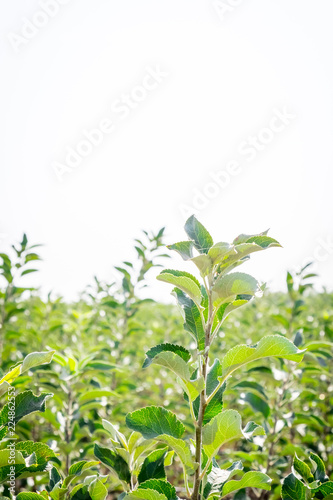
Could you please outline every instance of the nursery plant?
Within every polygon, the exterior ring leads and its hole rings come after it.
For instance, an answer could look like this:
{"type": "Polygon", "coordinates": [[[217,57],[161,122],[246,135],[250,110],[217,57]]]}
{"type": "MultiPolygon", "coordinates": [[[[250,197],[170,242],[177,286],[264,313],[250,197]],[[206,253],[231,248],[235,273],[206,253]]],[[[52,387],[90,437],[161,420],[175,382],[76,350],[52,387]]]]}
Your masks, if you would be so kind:
{"type": "Polygon", "coordinates": [[[42,393],[36,396],[31,389],[17,391],[18,383],[20,378],[24,379],[28,372],[37,366],[50,363],[55,351],[47,352],[34,352],[29,354],[20,362],[15,364],[0,380],[0,396],[4,403],[0,411],[0,484],[9,482],[10,487],[7,486],[8,491],[15,495],[15,479],[22,477],[28,477],[46,471],[49,461],[57,460],[54,451],[45,444],[23,439],[17,440],[20,433],[18,427],[23,418],[35,412],[45,412],[46,402],[52,395],[52,393],[42,393]]]}
{"type": "Polygon", "coordinates": [[[3,369],[2,357],[8,360],[8,354],[10,350],[10,344],[7,343],[8,352],[4,352],[4,344],[7,337],[6,335],[10,325],[11,319],[24,312],[24,308],[20,307],[19,302],[24,292],[33,290],[33,288],[24,287],[18,282],[26,275],[36,272],[35,264],[40,260],[40,256],[34,250],[41,245],[29,245],[27,236],[24,233],[22,240],[19,245],[12,245],[13,257],[6,253],[0,253],[0,274],[5,282],[5,286],[4,290],[0,290],[0,365],[3,369]]]}
{"type": "Polygon", "coordinates": [[[193,264],[200,278],[186,271],[165,269],[160,273],[158,280],[174,285],[173,293],[182,311],[185,331],[189,334],[188,346],[168,342],[157,345],[148,350],[143,366],[144,370],[154,364],[171,371],[184,394],[192,424],[185,427],[181,419],[164,406],[149,406],[127,413],[126,424],[133,432],[128,441],[108,424],[108,428],[112,435],[112,449],[95,446],[95,456],[117,474],[125,489],[123,499],[175,500],[179,498],[176,489],[166,478],[164,459],[169,449],[173,451],[182,465],[185,497],[192,500],[215,499],[223,498],[231,493],[248,487],[266,490],[270,489],[270,477],[260,470],[244,470],[240,461],[225,465],[228,460],[227,450],[230,443],[245,439],[255,442],[259,436],[264,436],[264,429],[251,420],[243,426],[241,416],[235,409],[223,407],[223,394],[233,373],[248,364],[267,357],[283,358],[298,363],[303,359],[304,350],[300,350],[288,339],[280,335],[271,335],[264,337],[255,345],[241,344],[219,354],[219,358],[212,360],[210,355],[211,347],[227,317],[235,310],[247,304],[256,296],[261,295],[264,288],[253,276],[234,270],[250,259],[250,254],[274,247],[280,247],[278,241],[268,236],[267,231],[253,235],[240,234],[232,243],[222,242],[215,243],[207,230],[193,215],[184,224],[188,239],[168,246],[170,250],[176,251],[187,264],[193,264]],[[142,436],[141,447],[157,443],[157,448],[141,462],[133,444],[138,434],[142,436]]]}
{"type": "Polygon", "coordinates": [[[57,453],[46,443],[24,438],[24,430],[28,430],[29,426],[20,427],[22,419],[32,414],[45,413],[47,400],[53,397],[52,393],[42,393],[35,395],[31,389],[24,390],[25,383],[24,379],[31,370],[50,363],[54,355],[54,351],[31,353],[13,367],[0,379],[0,396],[6,400],[0,411],[0,483],[5,485],[4,491],[8,496],[2,495],[3,500],[9,500],[10,495],[15,498],[17,481],[25,481],[29,478],[36,482],[36,478],[49,475],[49,481],[44,491],[40,493],[22,491],[16,496],[20,500],[48,499],[57,500],[68,498],[75,500],[104,500],[107,495],[107,489],[104,484],[108,477],[100,475],[96,468],[99,462],[82,460],[74,462],[69,468],[66,461],[66,471],[59,471],[58,466],[62,465],[57,453]]]}
{"type": "Polygon", "coordinates": [[[332,345],[333,333],[333,294],[311,286],[315,277],[309,266],[287,273],[287,293],[266,291],[262,300],[252,300],[262,294],[264,285],[251,286],[252,280],[232,266],[247,262],[251,253],[280,245],[266,234],[239,237],[231,243],[213,244],[208,234],[193,217],[186,224],[188,240],[168,247],[184,257],[182,268],[191,274],[164,270],[158,278],[173,284],[174,303],[178,302],[185,321],[175,305],[155,302],[143,291],[150,274],[164,259],[163,231],[145,233],[135,241],[137,259],[126,260],[115,269],[122,278],[115,283],[98,280],[75,301],[67,301],[51,292],[44,299],[38,290],[31,288],[30,276],[39,258],[25,236],[7,253],[0,253],[0,303],[3,361],[0,370],[0,394],[1,435],[0,450],[0,496],[10,498],[13,471],[7,476],[11,437],[16,443],[15,490],[18,500],[94,500],[134,498],[157,499],[191,498],[199,475],[199,499],[280,500],[284,497],[329,499],[332,475],[333,425],[332,345]],[[207,404],[203,409],[200,474],[196,441],[203,388],[207,404]],[[274,341],[290,339],[295,345],[291,352],[304,358],[300,366],[288,357],[291,342],[276,355],[274,341]],[[265,359],[263,339],[266,335],[273,340],[269,359],[265,359]],[[209,347],[205,346],[210,303],[214,316],[210,330],[209,347]],[[316,454],[325,463],[327,476],[319,473],[323,468],[310,463],[316,454]],[[297,460],[309,465],[312,476],[297,472],[297,460]],[[233,415],[240,421],[244,423],[233,433],[233,415]],[[17,417],[15,435],[11,436],[13,419],[17,417]],[[249,359],[241,358],[244,346],[249,359]],[[206,385],[202,374],[206,364],[206,385]],[[200,243],[204,237],[209,240],[207,245],[200,243]]]}

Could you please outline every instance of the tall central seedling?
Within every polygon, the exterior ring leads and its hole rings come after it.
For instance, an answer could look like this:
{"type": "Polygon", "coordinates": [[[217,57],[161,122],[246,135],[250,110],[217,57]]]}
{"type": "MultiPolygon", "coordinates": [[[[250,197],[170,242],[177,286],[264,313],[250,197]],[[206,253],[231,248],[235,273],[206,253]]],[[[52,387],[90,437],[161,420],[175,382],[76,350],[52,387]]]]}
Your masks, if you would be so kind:
{"type": "MultiPolygon", "coordinates": [[[[270,490],[270,478],[262,471],[248,471],[244,474],[241,462],[234,462],[228,469],[221,469],[216,459],[225,444],[238,439],[247,439],[264,434],[263,428],[251,421],[243,428],[240,415],[236,410],[223,408],[222,398],[228,379],[234,371],[246,364],[271,355],[297,362],[301,361],[303,354],[291,341],[279,335],[263,337],[256,346],[238,345],[221,355],[221,359],[210,360],[210,348],[224,321],[232,311],[248,303],[261,290],[257,280],[248,274],[232,271],[250,258],[249,254],[272,247],[280,247],[279,243],[265,232],[255,235],[240,234],[231,244],[224,242],[214,243],[209,233],[195,217],[191,216],[184,226],[189,239],[169,246],[171,250],[178,252],[185,261],[190,261],[196,266],[201,277],[201,284],[195,276],[185,271],[163,270],[157,279],[175,286],[173,292],[183,311],[185,329],[195,341],[196,349],[192,355],[184,346],[166,343],[155,346],[146,353],[145,368],[153,363],[169,369],[177,376],[177,380],[184,391],[195,430],[195,440],[184,439],[185,428],[181,421],[170,411],[162,407],[151,406],[129,413],[126,418],[127,426],[134,431],[141,433],[144,438],[158,441],[171,448],[178,456],[183,466],[186,495],[192,500],[220,499],[235,491],[247,487],[270,490]]],[[[166,481],[165,473],[156,477],[153,466],[151,475],[145,473],[145,481],[131,480],[131,490],[124,498],[142,498],[154,500],[174,500],[178,498],[174,487],[166,481]]]]}

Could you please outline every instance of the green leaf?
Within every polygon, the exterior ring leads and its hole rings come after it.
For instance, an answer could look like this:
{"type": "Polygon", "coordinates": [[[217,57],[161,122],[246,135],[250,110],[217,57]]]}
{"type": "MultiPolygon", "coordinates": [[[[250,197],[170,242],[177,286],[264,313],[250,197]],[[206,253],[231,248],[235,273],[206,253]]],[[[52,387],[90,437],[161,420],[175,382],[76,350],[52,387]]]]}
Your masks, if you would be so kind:
{"type": "Polygon", "coordinates": [[[212,468],[207,478],[207,482],[204,491],[203,496],[206,500],[211,494],[214,498],[214,493],[221,493],[224,484],[236,474],[243,469],[242,462],[238,461],[237,462],[233,462],[231,466],[226,469],[221,469],[218,465],[214,458],[213,461],[212,468]]]}
{"type": "Polygon", "coordinates": [[[44,498],[43,495],[33,492],[20,492],[16,497],[17,500],[41,500],[44,498]]]}
{"type": "Polygon", "coordinates": [[[108,390],[105,390],[98,389],[89,391],[86,392],[81,394],[78,399],[79,403],[83,403],[92,400],[99,399],[103,397],[117,396],[116,395],[116,393],[112,391],[108,390]]]}
{"type": "Polygon", "coordinates": [[[236,245],[237,245],[248,242],[248,240],[253,238],[262,236],[266,236],[268,232],[268,230],[264,231],[264,232],[251,235],[245,234],[241,234],[234,239],[233,244],[236,245]]]}
{"type": "Polygon", "coordinates": [[[214,306],[217,307],[223,303],[235,301],[238,295],[245,295],[254,296],[257,291],[258,291],[259,287],[257,280],[248,274],[235,272],[218,278],[212,289],[212,298],[214,306]]]}
{"type": "Polygon", "coordinates": [[[50,363],[55,352],[55,350],[51,350],[53,351],[41,352],[34,352],[27,355],[23,362],[21,369],[21,374],[30,369],[37,366],[50,363]]]}
{"type": "Polygon", "coordinates": [[[76,476],[80,476],[82,473],[84,471],[99,464],[99,461],[87,461],[83,460],[75,463],[69,468],[68,474],[71,475],[76,476]]]}
{"type": "Polygon", "coordinates": [[[37,460],[40,459],[45,459],[47,460],[56,456],[54,452],[47,444],[40,442],[35,442],[30,440],[28,441],[21,441],[16,444],[16,450],[21,452],[24,457],[25,458],[34,453],[37,460]]]}
{"type": "Polygon", "coordinates": [[[151,439],[164,434],[177,438],[181,438],[185,430],[184,425],[177,419],[176,415],[162,407],[150,406],[127,414],[126,421],[127,426],[132,430],[139,432],[147,439],[151,439]]]}
{"type": "Polygon", "coordinates": [[[213,266],[213,263],[211,259],[208,255],[204,254],[200,255],[192,258],[191,261],[196,265],[199,270],[202,277],[209,275],[212,270],[213,266]]]}
{"type": "Polygon", "coordinates": [[[190,367],[186,361],[175,352],[169,351],[162,351],[157,353],[152,360],[152,363],[162,366],[169,369],[173,372],[180,378],[179,382],[186,392],[188,396],[191,401],[195,399],[200,393],[204,387],[204,381],[203,377],[199,377],[199,378],[195,380],[191,380],[191,374],[190,367]]]}
{"type": "Polygon", "coordinates": [[[166,351],[176,353],[180,357],[186,362],[190,361],[191,355],[188,350],[181,346],[169,343],[163,343],[165,344],[160,344],[152,348],[146,352],[146,358],[144,362],[143,367],[144,368],[148,367],[152,362],[155,356],[162,352],[166,351]]]}
{"type": "Polygon", "coordinates": [[[197,250],[201,253],[207,254],[209,249],[213,246],[213,240],[211,236],[204,226],[198,221],[193,214],[186,222],[184,228],[189,238],[194,241],[194,245],[197,250]]]}
{"type": "Polygon", "coordinates": [[[171,450],[167,452],[164,462],[165,467],[171,466],[172,465],[175,453],[174,450],[171,450]]]}
{"type": "Polygon", "coordinates": [[[8,384],[12,382],[22,373],[33,367],[43,364],[49,363],[52,359],[53,355],[56,351],[49,351],[45,352],[35,352],[30,354],[24,359],[23,363],[20,363],[15,366],[0,380],[1,385],[6,380],[8,384]]]}
{"type": "Polygon", "coordinates": [[[167,245],[167,249],[173,250],[179,253],[183,259],[184,260],[188,260],[192,258],[193,256],[193,246],[194,246],[192,241],[181,241],[183,242],[179,242],[172,245],[167,245]]]}
{"type": "MultiPolygon", "coordinates": [[[[88,485],[82,484],[77,484],[72,490],[69,495],[71,500],[91,500],[91,498],[88,489],[88,485]]],[[[54,491],[51,491],[52,495],[54,494],[54,491]]],[[[62,494],[61,490],[58,491],[62,494]]],[[[58,498],[57,498],[53,500],[58,500],[58,498]]]]}
{"type": "Polygon", "coordinates": [[[171,447],[177,454],[187,470],[188,474],[192,474],[196,467],[192,460],[190,449],[188,445],[182,438],[185,428],[173,413],[161,407],[156,407],[152,406],[141,409],[128,414],[126,417],[126,422],[128,427],[133,430],[139,432],[147,439],[157,439],[161,442],[171,447]]]}
{"type": "Polygon", "coordinates": [[[195,303],[188,297],[184,294],[182,290],[176,288],[172,291],[176,296],[179,304],[184,312],[184,317],[185,321],[184,325],[184,329],[190,333],[197,342],[198,349],[203,350],[205,346],[205,334],[199,309],[195,303]]]}
{"type": "Polygon", "coordinates": [[[111,439],[117,444],[119,443],[122,446],[128,451],[128,447],[127,442],[125,437],[113,424],[108,421],[104,419],[102,419],[102,424],[105,430],[111,435],[111,439]]]}
{"type": "Polygon", "coordinates": [[[245,380],[247,381],[242,381],[236,384],[231,388],[234,389],[251,389],[257,392],[262,395],[266,400],[267,398],[267,397],[263,388],[259,383],[251,381],[249,381],[245,380]]]}
{"type": "Polygon", "coordinates": [[[275,314],[271,316],[273,317],[272,318],[277,321],[284,326],[285,329],[288,329],[289,325],[289,320],[285,317],[280,314],[275,314]]]}
{"type": "Polygon", "coordinates": [[[8,475],[11,470],[11,466],[15,466],[15,477],[19,477],[21,470],[25,469],[26,465],[23,455],[19,452],[15,450],[14,452],[9,449],[0,450],[0,484],[8,480],[8,475]]]}
{"type": "Polygon", "coordinates": [[[17,443],[16,442],[15,450],[5,449],[0,451],[0,482],[4,482],[8,479],[7,476],[10,471],[11,466],[14,466],[15,470],[15,477],[29,477],[34,473],[46,471],[50,460],[56,456],[53,450],[52,450],[44,443],[29,441],[22,441],[17,443]]]}
{"type": "MultiPolygon", "coordinates": [[[[222,400],[223,396],[226,386],[225,382],[215,394],[208,404],[205,410],[203,422],[204,425],[210,421],[214,417],[221,412],[223,408],[223,404],[222,400]]],[[[207,381],[206,392],[207,396],[210,396],[219,384],[218,378],[222,373],[222,367],[220,361],[217,359],[215,359],[214,363],[209,369],[207,375],[207,381]]],[[[194,401],[193,406],[196,417],[198,417],[199,408],[200,402],[200,396],[194,401]]]]}
{"type": "Polygon", "coordinates": [[[117,369],[117,366],[114,364],[110,363],[106,361],[100,360],[93,360],[95,361],[91,361],[86,364],[85,367],[88,368],[96,370],[101,370],[106,371],[113,370],[117,369]]]}
{"type": "Polygon", "coordinates": [[[7,381],[3,381],[0,385],[0,397],[6,393],[8,392],[8,387],[9,389],[10,385],[7,381]]]}
{"type": "Polygon", "coordinates": [[[4,253],[0,253],[0,257],[6,265],[6,266],[11,267],[11,261],[8,255],[4,253]]]}
{"type": "Polygon", "coordinates": [[[282,247],[277,241],[272,238],[265,236],[257,237],[251,238],[246,242],[239,244],[235,247],[237,253],[236,260],[242,259],[255,252],[264,250],[273,247],[282,247]]]}
{"type": "Polygon", "coordinates": [[[308,465],[303,461],[298,458],[297,454],[296,453],[293,462],[293,467],[298,474],[306,481],[311,483],[314,479],[311,471],[308,465]]]}
{"type": "Polygon", "coordinates": [[[37,269],[28,269],[24,270],[21,274],[21,276],[23,276],[31,273],[36,272],[39,270],[37,269]]]}
{"type": "Polygon", "coordinates": [[[251,441],[253,436],[261,436],[265,434],[263,427],[251,421],[247,423],[244,429],[241,428],[241,418],[239,414],[236,410],[224,410],[210,421],[210,422],[203,427],[203,439],[204,449],[209,461],[225,443],[232,441],[238,438],[244,438],[251,441]]]}
{"type": "Polygon", "coordinates": [[[167,453],[168,448],[161,448],[163,449],[158,449],[149,454],[145,459],[138,476],[138,482],[141,483],[149,479],[165,479],[166,475],[164,467],[164,460],[167,453]]]}
{"type": "Polygon", "coordinates": [[[219,264],[225,259],[231,255],[235,255],[236,254],[236,250],[234,246],[226,242],[221,242],[217,243],[211,247],[208,253],[209,257],[212,259],[213,265],[215,265],[219,264]]]}
{"type": "Polygon", "coordinates": [[[21,363],[10,370],[0,381],[1,384],[6,381],[6,382],[11,383],[20,375],[21,371],[21,363]]]}
{"type": "Polygon", "coordinates": [[[139,486],[139,490],[154,490],[166,496],[167,500],[178,500],[178,499],[175,488],[169,483],[167,481],[155,479],[151,479],[146,481],[139,486]]]}
{"type": "Polygon", "coordinates": [[[178,456],[184,466],[186,470],[189,475],[193,474],[197,467],[197,463],[193,462],[191,453],[188,443],[182,439],[176,438],[165,434],[157,437],[158,440],[166,444],[172,448],[178,456]]]}
{"type": "Polygon", "coordinates": [[[233,372],[238,368],[250,362],[263,358],[272,356],[291,360],[299,363],[302,360],[305,350],[300,350],[289,340],[279,335],[263,337],[255,346],[239,345],[234,347],[228,351],[223,359],[222,364],[223,373],[222,380],[224,380],[233,372]]]}
{"type": "Polygon", "coordinates": [[[23,236],[21,244],[22,250],[26,250],[25,249],[27,245],[28,241],[26,233],[24,233],[23,236]]]}
{"type": "Polygon", "coordinates": [[[291,473],[284,480],[282,486],[281,494],[282,496],[282,500],[307,500],[307,490],[306,486],[291,473]]]}
{"type": "Polygon", "coordinates": [[[250,237],[246,242],[247,243],[253,243],[258,246],[259,246],[263,249],[274,247],[281,247],[281,245],[277,240],[266,235],[262,234],[263,235],[258,235],[250,237]]]}
{"type": "Polygon", "coordinates": [[[30,261],[41,260],[40,256],[38,254],[34,253],[28,253],[30,254],[26,254],[25,259],[25,263],[29,262],[30,261]]]}
{"type": "Polygon", "coordinates": [[[97,478],[91,482],[88,487],[88,491],[92,500],[103,500],[107,497],[108,491],[104,484],[103,485],[102,481],[97,478]]]}
{"type": "Polygon", "coordinates": [[[271,488],[270,484],[272,480],[265,474],[261,472],[254,471],[250,471],[245,473],[243,477],[239,480],[233,480],[227,481],[224,485],[222,489],[222,494],[221,498],[222,498],[235,491],[244,488],[249,487],[261,489],[266,490],[270,490],[271,488]]]}
{"type": "Polygon", "coordinates": [[[316,454],[312,452],[311,451],[309,456],[311,461],[311,462],[315,464],[316,465],[316,469],[314,475],[315,480],[319,480],[320,482],[324,482],[328,479],[326,474],[325,467],[325,466],[321,458],[316,454]]]}
{"type": "Polygon", "coordinates": [[[294,285],[294,281],[293,277],[289,271],[287,273],[287,277],[286,279],[288,292],[291,293],[293,292],[294,285]]]}
{"type": "Polygon", "coordinates": [[[249,392],[245,394],[246,395],[242,399],[250,404],[254,411],[262,413],[262,414],[266,419],[269,417],[270,413],[270,408],[266,401],[259,396],[253,393],[249,392]]]}
{"type": "Polygon", "coordinates": [[[185,293],[198,305],[200,305],[202,298],[199,281],[193,276],[189,273],[180,271],[172,270],[163,270],[157,277],[158,280],[175,285],[185,293]]]}
{"type": "Polygon", "coordinates": [[[203,428],[203,437],[202,435],[203,448],[209,460],[214,457],[220,448],[226,443],[236,439],[244,437],[241,426],[241,418],[239,413],[234,410],[224,410],[216,416],[207,424],[203,428]]]}
{"type": "Polygon", "coordinates": [[[58,483],[62,480],[61,476],[58,470],[55,466],[53,466],[50,471],[49,476],[50,476],[49,483],[49,490],[52,490],[56,485],[58,483]]]}
{"type": "MultiPolygon", "coordinates": [[[[25,416],[34,412],[38,411],[45,412],[45,403],[47,399],[54,395],[51,393],[42,393],[38,396],[34,395],[31,390],[30,390],[19,393],[15,398],[15,423],[16,423],[25,416]]],[[[7,403],[2,409],[0,413],[0,425],[8,425],[8,419],[9,405],[13,403],[7,403]]]]}
{"type": "Polygon", "coordinates": [[[134,461],[135,460],[137,460],[143,453],[148,452],[154,447],[155,443],[153,439],[147,440],[146,440],[142,437],[140,433],[134,432],[131,436],[135,435],[139,437],[136,441],[135,446],[134,443],[130,444],[130,440],[129,443],[129,453],[132,453],[134,461]]]}
{"type": "Polygon", "coordinates": [[[333,483],[332,481],[328,481],[315,488],[314,487],[311,491],[316,494],[319,493],[322,495],[324,495],[324,499],[325,497],[333,493],[333,483]]]}
{"type": "Polygon", "coordinates": [[[100,447],[98,444],[95,444],[94,449],[94,454],[98,460],[99,460],[105,465],[115,472],[121,480],[126,481],[124,482],[130,483],[131,479],[131,474],[127,462],[119,455],[115,452],[107,448],[100,447]]]}
{"type": "MultiPolygon", "coordinates": [[[[61,483],[57,483],[49,494],[52,500],[64,500],[67,494],[68,490],[68,488],[62,488],[62,487],[61,483]]],[[[73,488],[70,494],[70,498],[74,497],[75,493],[75,490],[84,485],[77,485],[77,486],[73,488]]]]}
{"type": "Polygon", "coordinates": [[[34,474],[48,470],[49,466],[49,461],[52,461],[56,456],[53,450],[51,449],[44,443],[29,441],[21,441],[16,444],[16,451],[22,454],[25,460],[26,467],[22,468],[16,469],[17,475],[22,478],[29,477],[34,474]]]}
{"type": "Polygon", "coordinates": [[[322,350],[326,350],[331,353],[333,349],[333,343],[329,342],[318,341],[314,341],[309,343],[308,343],[304,346],[306,350],[310,352],[314,352],[322,350]]]}
{"type": "Polygon", "coordinates": [[[252,295],[247,296],[245,295],[241,295],[242,299],[237,298],[235,301],[228,303],[223,303],[219,308],[216,315],[219,321],[219,322],[223,322],[228,316],[231,312],[240,307],[247,304],[253,297],[252,296],[252,295]]]}
{"type": "MultiPolygon", "coordinates": [[[[219,272],[225,273],[240,265],[250,258],[249,255],[254,252],[260,251],[275,246],[282,246],[275,240],[267,236],[265,232],[260,235],[247,235],[243,234],[236,238],[234,241],[230,252],[222,253],[222,257],[215,262],[220,265],[219,272]]],[[[222,252],[224,249],[222,245],[222,252]]]]}
{"type": "Polygon", "coordinates": [[[167,500],[167,499],[166,495],[160,493],[155,490],[141,489],[142,490],[138,489],[128,494],[124,497],[124,500],[142,500],[140,499],[147,500],[167,500]]]}

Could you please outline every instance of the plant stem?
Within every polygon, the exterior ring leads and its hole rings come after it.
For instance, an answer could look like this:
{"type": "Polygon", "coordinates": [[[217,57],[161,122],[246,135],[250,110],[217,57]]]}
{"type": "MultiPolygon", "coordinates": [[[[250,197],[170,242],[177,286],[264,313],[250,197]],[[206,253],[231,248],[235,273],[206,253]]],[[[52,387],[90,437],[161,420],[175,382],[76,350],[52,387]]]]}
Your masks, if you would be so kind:
{"type": "Polygon", "coordinates": [[[69,444],[71,439],[71,431],[72,407],[72,396],[71,387],[69,387],[68,395],[67,412],[67,416],[65,426],[65,440],[67,445],[66,456],[66,473],[68,474],[69,469],[70,465],[70,453],[68,449],[69,444]]]}
{"type": "Polygon", "coordinates": [[[198,465],[195,473],[193,490],[191,500],[200,500],[201,472],[202,439],[203,423],[205,411],[207,406],[206,391],[207,372],[209,356],[209,351],[213,318],[213,307],[211,295],[211,291],[207,289],[209,305],[208,318],[206,325],[204,323],[205,331],[205,348],[202,366],[202,374],[204,381],[204,388],[200,395],[200,403],[198,417],[196,424],[196,447],[195,460],[198,465]]]}
{"type": "MultiPolygon", "coordinates": [[[[195,473],[194,486],[192,495],[191,500],[200,500],[199,492],[201,481],[201,463],[202,441],[202,431],[204,414],[206,406],[206,392],[204,388],[200,395],[200,405],[198,419],[196,426],[196,449],[195,460],[198,465],[195,473]]],[[[206,364],[204,360],[203,367],[203,372],[204,380],[206,380],[205,376],[206,370],[206,364]]]]}

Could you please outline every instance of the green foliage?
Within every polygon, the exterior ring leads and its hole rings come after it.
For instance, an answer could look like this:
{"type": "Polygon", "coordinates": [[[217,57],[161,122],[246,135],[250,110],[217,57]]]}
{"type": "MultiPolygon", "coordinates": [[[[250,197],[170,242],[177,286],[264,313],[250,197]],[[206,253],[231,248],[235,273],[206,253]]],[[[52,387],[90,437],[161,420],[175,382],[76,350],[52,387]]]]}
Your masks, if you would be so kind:
{"type": "Polygon", "coordinates": [[[14,252],[13,258],[8,254],[4,253],[0,253],[0,277],[2,276],[5,286],[0,295],[0,365],[7,352],[3,352],[8,326],[12,318],[22,313],[26,310],[20,306],[19,301],[24,292],[28,292],[34,289],[21,286],[24,281],[23,277],[37,271],[37,269],[30,267],[32,262],[37,262],[41,260],[39,255],[32,250],[41,245],[35,245],[29,246],[26,234],[24,234],[21,242],[18,246],[12,245],[14,252]]]}
{"type": "MultiPolygon", "coordinates": [[[[128,414],[126,418],[127,426],[134,431],[139,432],[147,439],[164,439],[168,436],[167,442],[179,456],[184,468],[185,491],[190,495],[190,483],[187,476],[193,474],[191,500],[199,500],[214,458],[223,446],[232,441],[264,434],[263,428],[253,423],[248,423],[246,429],[242,430],[240,414],[235,410],[224,410],[222,400],[226,380],[239,367],[262,358],[273,356],[298,361],[302,359],[304,351],[300,351],[291,341],[279,336],[270,336],[263,338],[256,346],[238,345],[226,353],[221,362],[217,359],[211,367],[209,361],[209,353],[212,343],[228,313],[250,301],[260,288],[256,280],[245,273],[228,273],[240,264],[252,252],[279,245],[277,241],[270,238],[264,233],[257,235],[242,235],[236,238],[232,244],[222,243],[215,245],[211,236],[201,223],[193,216],[185,223],[185,230],[190,240],[189,245],[182,241],[168,247],[180,253],[184,260],[191,260],[198,268],[203,281],[202,286],[193,275],[183,271],[165,270],[158,276],[159,280],[176,286],[174,292],[180,306],[184,309],[185,329],[192,334],[197,343],[196,362],[192,363],[188,352],[178,345],[168,344],[159,345],[148,351],[144,367],[155,364],[171,370],[178,377],[178,381],[185,394],[190,407],[190,412],[195,430],[195,454],[191,461],[187,450],[185,462],[183,453],[179,451],[179,441],[183,435],[185,428],[173,413],[161,407],[147,407],[128,414]],[[170,443],[170,439],[177,441],[178,448],[170,443]],[[200,255],[193,256],[194,249],[198,251],[200,255]]],[[[225,485],[220,493],[224,495],[247,486],[261,488],[267,491],[270,480],[264,473],[248,472],[241,479],[225,485]]],[[[252,394],[252,400],[259,397],[252,394]]]]}
{"type": "Polygon", "coordinates": [[[2,318],[3,359],[0,387],[2,402],[0,409],[0,474],[3,479],[3,497],[11,497],[8,475],[9,444],[15,440],[14,468],[16,479],[15,493],[23,500],[41,497],[45,500],[139,498],[216,500],[223,498],[240,500],[293,498],[295,489],[300,498],[330,498],[333,462],[332,411],[333,294],[316,292],[311,288],[316,275],[306,266],[298,273],[288,272],[286,293],[268,293],[260,300],[254,300],[265,289],[257,280],[236,269],[258,251],[281,246],[265,232],[257,235],[239,235],[232,243],[214,242],[208,231],[192,216],[185,226],[189,240],[168,246],[194,268],[184,271],[164,270],[157,279],[170,285],[183,317],[175,307],[140,298],[150,270],[159,266],[163,258],[163,229],[155,234],[145,232],[135,244],[136,262],[125,261],[115,268],[118,277],[113,283],[104,283],[96,278],[76,302],[69,303],[50,294],[44,301],[32,287],[20,287],[30,280],[23,272],[36,257],[29,257],[25,267],[16,273],[14,268],[18,258],[25,262],[25,253],[31,254],[26,237],[14,255],[0,254],[6,277],[2,276],[0,302],[2,318]],[[15,402],[15,435],[9,436],[10,411],[15,402]]]}
{"type": "Polygon", "coordinates": [[[306,500],[314,498],[315,499],[322,499],[329,498],[333,491],[333,481],[330,481],[326,473],[325,466],[322,460],[317,454],[310,452],[309,457],[310,466],[305,462],[301,460],[295,455],[293,462],[293,472],[284,479],[282,486],[282,500],[297,500],[302,499],[306,500]]]}

